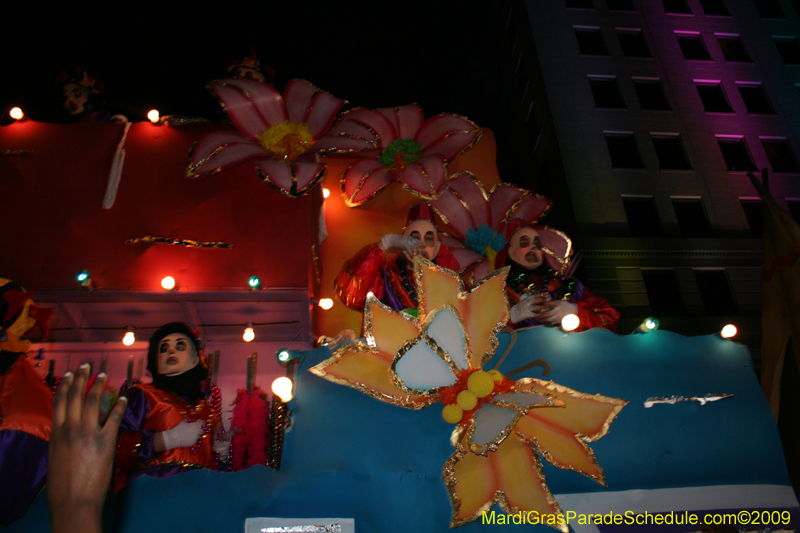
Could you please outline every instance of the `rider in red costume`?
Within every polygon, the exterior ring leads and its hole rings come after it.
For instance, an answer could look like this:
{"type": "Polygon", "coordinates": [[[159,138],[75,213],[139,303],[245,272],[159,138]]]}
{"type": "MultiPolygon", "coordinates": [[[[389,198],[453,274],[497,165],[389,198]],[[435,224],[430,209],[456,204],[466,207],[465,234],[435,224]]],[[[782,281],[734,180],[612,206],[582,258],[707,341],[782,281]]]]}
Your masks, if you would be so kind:
{"type": "Polygon", "coordinates": [[[427,202],[419,202],[409,209],[403,234],[387,234],[380,241],[370,244],[363,248],[352,258],[345,263],[335,282],[337,294],[347,306],[363,312],[367,294],[371,292],[382,302],[397,311],[418,307],[418,303],[413,275],[413,255],[420,255],[440,266],[452,270],[458,270],[458,263],[447,246],[442,243],[435,222],[433,210],[427,202]]]}

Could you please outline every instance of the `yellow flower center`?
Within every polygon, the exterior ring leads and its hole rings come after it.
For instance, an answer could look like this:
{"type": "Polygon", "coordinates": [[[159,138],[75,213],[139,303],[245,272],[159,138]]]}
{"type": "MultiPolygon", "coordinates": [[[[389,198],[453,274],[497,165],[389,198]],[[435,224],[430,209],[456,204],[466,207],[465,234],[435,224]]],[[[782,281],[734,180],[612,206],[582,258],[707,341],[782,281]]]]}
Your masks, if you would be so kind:
{"type": "Polygon", "coordinates": [[[310,132],[307,124],[303,122],[295,122],[285,121],[271,127],[255,137],[259,140],[265,150],[269,151],[281,157],[285,160],[293,162],[313,144],[314,140],[310,132]]]}

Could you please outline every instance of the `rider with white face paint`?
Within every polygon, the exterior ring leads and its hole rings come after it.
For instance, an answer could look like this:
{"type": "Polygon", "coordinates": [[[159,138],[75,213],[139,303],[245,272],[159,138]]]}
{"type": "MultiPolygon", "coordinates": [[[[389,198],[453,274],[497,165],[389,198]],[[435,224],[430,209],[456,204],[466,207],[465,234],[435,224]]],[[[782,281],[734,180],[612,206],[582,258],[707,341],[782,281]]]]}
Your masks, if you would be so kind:
{"type": "MultiPolygon", "coordinates": [[[[507,289],[511,305],[509,326],[517,327],[543,325],[559,326],[564,317],[570,314],[577,315],[581,323],[577,329],[581,331],[595,327],[605,327],[614,331],[619,319],[619,313],[611,307],[607,300],[593,294],[578,279],[566,277],[547,264],[547,256],[540,232],[522,219],[515,219],[509,223],[506,230],[507,245],[497,256],[497,267],[511,266],[507,281],[507,289]]],[[[566,237],[550,228],[540,228],[552,237],[553,233],[566,237]]]]}
{"type": "Polygon", "coordinates": [[[335,283],[338,296],[350,307],[357,310],[363,310],[368,292],[373,293],[381,302],[398,311],[416,308],[418,303],[413,276],[413,264],[414,256],[419,256],[451,270],[458,270],[458,264],[447,246],[441,242],[432,208],[426,202],[419,202],[410,208],[406,220],[406,224],[402,234],[386,234],[376,243],[368,245],[346,262],[335,283]]]}
{"type": "Polygon", "coordinates": [[[182,323],[176,322],[161,326],[151,338],[148,353],[148,367],[153,377],[153,384],[137,384],[126,391],[128,407],[121,423],[113,490],[118,491],[130,480],[143,474],[159,477],[167,477],[200,466],[216,469],[219,463],[229,460],[230,436],[224,433],[218,415],[209,403],[209,373],[201,356],[199,340],[189,327],[182,323]]]}

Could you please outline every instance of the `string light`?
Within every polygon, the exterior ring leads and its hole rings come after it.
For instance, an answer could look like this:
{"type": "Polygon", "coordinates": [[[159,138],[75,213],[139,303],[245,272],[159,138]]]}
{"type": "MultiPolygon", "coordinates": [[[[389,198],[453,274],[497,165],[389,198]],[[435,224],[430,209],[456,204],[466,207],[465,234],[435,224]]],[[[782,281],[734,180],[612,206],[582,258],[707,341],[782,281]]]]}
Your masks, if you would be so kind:
{"type": "Polygon", "coordinates": [[[299,359],[300,355],[298,352],[285,349],[281,349],[276,353],[276,357],[279,363],[287,363],[295,359],[299,359]]]}
{"type": "Polygon", "coordinates": [[[326,188],[323,188],[322,190],[323,196],[326,200],[330,195],[330,191],[326,188]]]}
{"type": "Polygon", "coordinates": [[[722,329],[720,333],[721,337],[726,338],[730,338],[736,335],[738,331],[735,325],[731,324],[726,324],[722,329]]]}
{"type": "Polygon", "coordinates": [[[657,330],[659,327],[659,322],[657,318],[651,317],[647,317],[636,329],[633,333],[645,333],[657,330]]]}
{"type": "Polygon", "coordinates": [[[129,346],[133,345],[136,339],[135,340],[134,326],[129,326],[126,331],[123,337],[122,341],[125,346],[129,346]]]}
{"type": "Polygon", "coordinates": [[[257,276],[252,276],[248,279],[247,283],[248,287],[252,290],[256,290],[260,288],[261,284],[261,279],[257,276]]]}
{"type": "Polygon", "coordinates": [[[253,321],[248,321],[244,330],[243,335],[243,340],[246,342],[250,342],[254,340],[255,336],[253,325],[253,321]]]}
{"type": "Polygon", "coordinates": [[[160,117],[158,110],[154,109],[152,109],[147,113],[147,117],[152,123],[156,123],[159,121],[160,117]]]}
{"type": "Polygon", "coordinates": [[[333,306],[333,300],[329,298],[323,298],[319,300],[319,304],[318,304],[322,309],[327,310],[331,309],[333,306]]]}
{"type": "Polygon", "coordinates": [[[578,316],[574,314],[568,314],[562,319],[561,326],[564,331],[572,331],[576,329],[580,324],[580,320],[578,316]]]}
{"type": "Polygon", "coordinates": [[[292,391],[293,387],[292,381],[287,377],[279,377],[272,382],[272,392],[276,395],[285,403],[291,401],[293,397],[292,391]]]}
{"type": "Polygon", "coordinates": [[[94,289],[92,281],[90,274],[87,270],[82,270],[76,273],[76,279],[81,286],[90,290],[94,289]]]}
{"type": "Polygon", "coordinates": [[[172,290],[175,288],[176,284],[175,279],[171,276],[165,276],[161,281],[161,286],[166,290],[172,290]]]}
{"type": "Polygon", "coordinates": [[[24,117],[24,113],[21,108],[17,107],[13,107],[9,112],[9,116],[12,118],[16,120],[20,120],[24,117]]]}

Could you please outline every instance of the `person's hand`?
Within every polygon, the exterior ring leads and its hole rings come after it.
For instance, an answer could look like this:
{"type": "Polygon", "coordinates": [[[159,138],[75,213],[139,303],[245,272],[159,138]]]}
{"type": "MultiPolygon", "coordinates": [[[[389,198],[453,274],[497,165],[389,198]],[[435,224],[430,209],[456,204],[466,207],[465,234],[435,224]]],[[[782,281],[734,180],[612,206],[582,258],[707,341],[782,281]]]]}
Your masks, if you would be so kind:
{"type": "Polygon", "coordinates": [[[176,448],[188,448],[193,446],[206,431],[204,420],[197,420],[191,421],[185,420],[180,423],[171,429],[161,432],[165,449],[164,451],[176,448]]]}
{"type": "Polygon", "coordinates": [[[538,317],[541,312],[546,309],[544,296],[538,294],[524,299],[512,307],[510,313],[510,321],[516,324],[530,318],[538,317]]]}
{"type": "Polygon", "coordinates": [[[396,234],[387,234],[381,239],[379,247],[383,250],[390,248],[394,248],[403,250],[409,253],[411,256],[424,254],[425,246],[420,240],[415,237],[396,234]]]}
{"type": "Polygon", "coordinates": [[[51,532],[62,533],[82,531],[88,533],[101,531],[102,508],[110,483],[119,427],[128,399],[122,396],[111,410],[104,426],[99,424],[99,404],[107,378],[103,372],[99,374],[84,401],[89,365],[82,365],[74,376],[69,371],[64,375],[54,398],[53,422],[49,444],[47,483],[47,499],[50,510],[51,532]]]}
{"type": "Polygon", "coordinates": [[[227,461],[230,449],[232,437],[234,433],[226,433],[221,423],[218,423],[214,432],[214,441],[212,447],[213,451],[216,452],[219,457],[220,461],[225,462],[227,461]]]}
{"type": "Polygon", "coordinates": [[[540,315],[541,320],[549,324],[560,325],[562,320],[566,315],[578,313],[578,306],[573,303],[561,300],[556,300],[554,301],[546,302],[545,306],[550,309],[540,315]]]}

